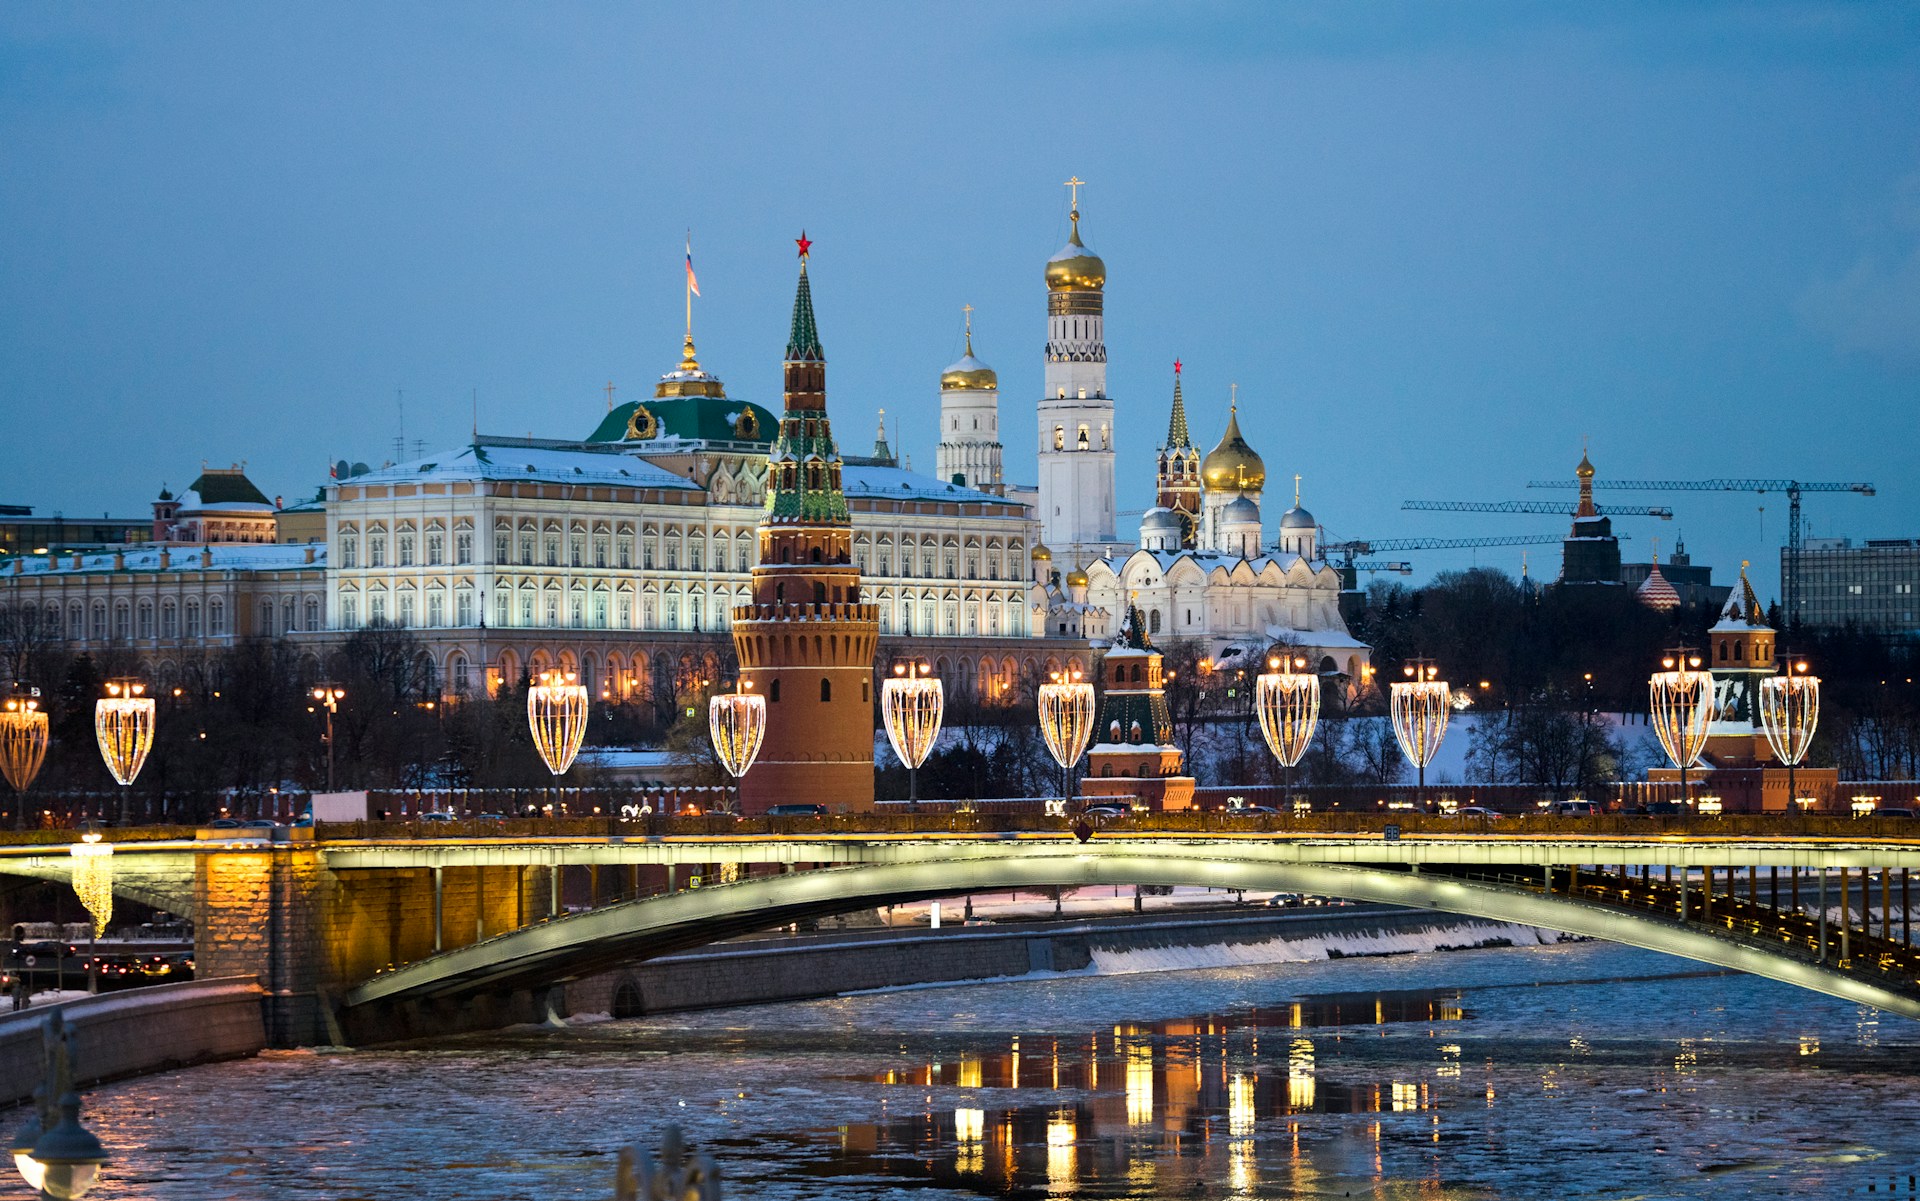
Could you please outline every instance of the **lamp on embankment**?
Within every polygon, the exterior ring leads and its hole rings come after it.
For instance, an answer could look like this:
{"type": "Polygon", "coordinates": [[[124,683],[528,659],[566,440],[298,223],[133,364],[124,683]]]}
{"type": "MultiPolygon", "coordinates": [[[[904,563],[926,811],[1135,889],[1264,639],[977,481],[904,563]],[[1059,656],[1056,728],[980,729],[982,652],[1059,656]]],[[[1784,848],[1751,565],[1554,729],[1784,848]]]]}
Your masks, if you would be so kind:
{"type": "Polygon", "coordinates": [[[748,771],[757,757],[765,733],[767,713],[765,696],[752,692],[752,682],[743,680],[738,691],[712,695],[709,700],[709,731],[716,757],[724,768],[736,781],[735,809],[738,810],[737,783],[748,771]]]}
{"type": "MultiPolygon", "coordinates": [[[[155,731],[156,707],[154,699],[145,695],[145,684],[131,677],[107,681],[107,695],[96,702],[95,722],[96,738],[102,757],[116,781],[125,789],[130,787],[139,774],[151,749],[155,731]]],[[[120,821],[125,826],[129,817],[129,795],[122,791],[120,821]]]]}
{"type": "Polygon", "coordinates": [[[1820,705],[1820,679],[1808,673],[1808,664],[1803,660],[1788,658],[1783,661],[1783,674],[1765,677],[1759,683],[1759,708],[1763,730],[1776,756],[1788,766],[1789,805],[1797,798],[1795,771],[1809,749],[1817,725],[1820,705]]]}
{"type": "Polygon", "coordinates": [[[43,1027],[43,1084],[34,1092],[35,1109],[13,1140],[10,1148],[18,1173],[40,1197],[61,1201],[76,1201],[92,1190],[108,1157],[100,1141],[79,1122],[80,1098],[73,1089],[71,1066],[74,1027],[60,1023],[57,1015],[49,1015],[43,1027]]]}
{"type": "Polygon", "coordinates": [[[1321,697],[1320,681],[1317,675],[1297,670],[1306,666],[1306,659],[1288,654],[1268,658],[1269,672],[1260,675],[1256,682],[1256,710],[1263,736],[1271,752],[1283,766],[1283,795],[1290,791],[1290,773],[1307,751],[1317,723],[1321,697]]]}
{"type": "Polygon", "coordinates": [[[16,807],[16,828],[24,828],[26,805],[25,794],[43,765],[50,734],[48,714],[40,708],[38,688],[18,687],[0,705],[0,773],[14,790],[16,807]]]}
{"type": "Polygon", "coordinates": [[[1394,732],[1405,757],[1417,767],[1420,803],[1424,810],[1424,770],[1436,755],[1445,733],[1452,707],[1451,691],[1448,682],[1438,679],[1438,667],[1429,661],[1416,659],[1402,667],[1406,680],[1391,683],[1390,710],[1394,732]]]}
{"type": "Polygon", "coordinates": [[[1682,806],[1688,805],[1687,772],[1698,760],[1705,746],[1712,712],[1712,679],[1711,672],[1701,669],[1701,658],[1685,647],[1667,652],[1662,661],[1663,670],[1650,676],[1650,719],[1663,748],[1679,770],[1682,806]]]}
{"type": "Polygon", "coordinates": [[[896,754],[910,772],[909,812],[917,812],[917,772],[932,750],[942,728],[944,713],[944,688],[941,680],[931,674],[931,666],[923,661],[894,663],[892,675],[883,681],[881,695],[883,722],[890,742],[896,754]]]}
{"type": "Polygon", "coordinates": [[[1062,800],[1069,799],[1070,773],[1084,752],[1090,738],[1095,714],[1095,695],[1092,683],[1083,679],[1078,666],[1052,673],[1050,682],[1040,685],[1037,707],[1039,723],[1047,748],[1063,771],[1062,800]]]}
{"type": "Polygon", "coordinates": [[[589,710],[587,690],[572,672],[548,671],[540,674],[539,683],[528,689],[528,720],[536,748],[552,775],[562,775],[570,768],[581,746],[586,728],[589,710]]]}

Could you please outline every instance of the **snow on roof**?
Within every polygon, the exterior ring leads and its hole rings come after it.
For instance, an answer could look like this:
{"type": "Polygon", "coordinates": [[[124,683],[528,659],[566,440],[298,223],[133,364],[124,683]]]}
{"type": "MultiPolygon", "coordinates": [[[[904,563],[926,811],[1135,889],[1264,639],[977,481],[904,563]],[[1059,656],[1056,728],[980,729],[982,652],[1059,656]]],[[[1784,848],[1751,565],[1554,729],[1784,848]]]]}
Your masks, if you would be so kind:
{"type": "Polygon", "coordinates": [[[403,464],[387,466],[341,483],[356,484],[380,484],[425,479],[472,480],[538,480],[550,482],[614,483],[628,486],[689,489],[698,485],[629,453],[556,449],[490,444],[484,441],[403,464]]]}
{"type": "Polygon", "coordinates": [[[844,463],[842,470],[843,491],[849,499],[919,499],[963,503],[985,503],[1008,504],[1014,502],[962,485],[946,482],[901,468],[844,463]]]}
{"type": "Polygon", "coordinates": [[[1314,649],[1370,649],[1368,645],[1355,639],[1345,630],[1320,629],[1314,630],[1302,630],[1280,625],[1269,625],[1265,632],[1268,638],[1274,641],[1314,649]]]}
{"type": "Polygon", "coordinates": [[[117,571],[159,571],[162,551],[169,553],[168,572],[229,571],[279,571],[301,569],[325,570],[327,549],[319,543],[275,544],[192,545],[142,544],[141,549],[124,551],[124,567],[115,567],[116,553],[86,553],[80,557],[81,567],[73,567],[73,555],[21,556],[12,560],[24,575],[51,575],[117,571]],[[212,562],[206,565],[204,552],[210,552],[212,562]],[[313,562],[306,560],[309,550],[314,554],[313,562]]]}

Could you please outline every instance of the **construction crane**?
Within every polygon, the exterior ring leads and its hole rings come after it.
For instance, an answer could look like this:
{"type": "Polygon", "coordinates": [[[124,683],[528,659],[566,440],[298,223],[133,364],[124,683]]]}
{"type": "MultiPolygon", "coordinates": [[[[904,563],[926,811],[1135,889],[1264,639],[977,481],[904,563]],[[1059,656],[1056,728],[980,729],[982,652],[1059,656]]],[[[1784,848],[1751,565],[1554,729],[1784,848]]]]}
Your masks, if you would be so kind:
{"type": "MultiPolygon", "coordinates": [[[[1574,515],[1578,506],[1557,502],[1521,501],[1487,502],[1457,501],[1409,500],[1402,503],[1402,510],[1425,511],[1574,515]]],[[[1605,506],[1598,509],[1602,515],[1613,517],[1640,516],[1673,520],[1673,509],[1662,506],[1640,507],[1605,506]]]]}
{"type": "MultiPolygon", "coordinates": [[[[1876,488],[1871,482],[1815,482],[1775,479],[1720,478],[1707,480],[1593,481],[1594,489],[1648,491],[1709,491],[1750,492],[1760,494],[1784,492],[1789,499],[1788,542],[1788,569],[1784,574],[1785,603],[1789,621],[1797,626],[1800,620],[1800,558],[1803,541],[1802,494],[1809,492],[1848,492],[1866,496],[1876,496],[1876,488]]],[[[1528,488],[1579,488],[1579,481],[1529,481],[1528,488]]]]}
{"type": "Polygon", "coordinates": [[[1361,560],[1350,564],[1351,569],[1356,572],[1375,573],[1384,572],[1405,575],[1412,574],[1412,563],[1404,561],[1361,560]]]}
{"type": "Polygon", "coordinates": [[[1522,534],[1472,538],[1409,538],[1331,542],[1323,544],[1321,549],[1324,554],[1344,556],[1343,567],[1353,566],[1356,556],[1390,552],[1453,549],[1472,549],[1551,544],[1561,542],[1564,536],[1556,534],[1522,534]]]}

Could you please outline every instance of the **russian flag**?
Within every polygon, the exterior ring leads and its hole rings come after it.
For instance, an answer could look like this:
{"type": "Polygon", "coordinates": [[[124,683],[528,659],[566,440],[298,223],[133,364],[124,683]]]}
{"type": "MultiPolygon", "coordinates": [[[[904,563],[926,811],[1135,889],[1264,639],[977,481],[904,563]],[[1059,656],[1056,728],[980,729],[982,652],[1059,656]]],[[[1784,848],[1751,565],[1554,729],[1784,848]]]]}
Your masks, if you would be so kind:
{"type": "Polygon", "coordinates": [[[690,239],[687,244],[686,263],[687,285],[690,292],[696,296],[701,295],[691,258],[690,239]]]}

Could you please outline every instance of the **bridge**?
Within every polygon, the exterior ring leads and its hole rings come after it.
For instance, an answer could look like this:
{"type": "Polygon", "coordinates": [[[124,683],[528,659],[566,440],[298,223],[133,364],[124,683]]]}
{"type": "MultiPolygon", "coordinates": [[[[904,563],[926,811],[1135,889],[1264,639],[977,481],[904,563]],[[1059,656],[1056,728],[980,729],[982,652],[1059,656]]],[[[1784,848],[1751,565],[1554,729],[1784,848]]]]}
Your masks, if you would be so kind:
{"type": "MultiPolygon", "coordinates": [[[[1129,821],[1082,842],[1053,822],[953,818],[802,819],[619,830],[619,823],[472,825],[445,832],[422,826],[276,831],[278,841],[207,830],[116,844],[115,891],[194,916],[201,972],[259,978],[267,996],[269,1036],[278,1044],[360,1041],[534,1019],[556,1007],[550,990],[596,971],[790,923],[915,900],[1055,885],[1186,885],[1317,894],[1529,925],[1640,947],[1765,977],[1920,1019],[1920,960],[1909,929],[1910,871],[1920,865],[1920,831],[1908,834],[1889,819],[1537,820],[1478,830],[1446,819],[1404,819],[1393,831],[1369,814],[1306,819],[1165,815],[1129,821]],[[610,875],[622,894],[581,913],[560,906],[567,874],[610,875]]],[[[61,879],[71,860],[64,846],[0,846],[0,873],[61,879]]]]}

